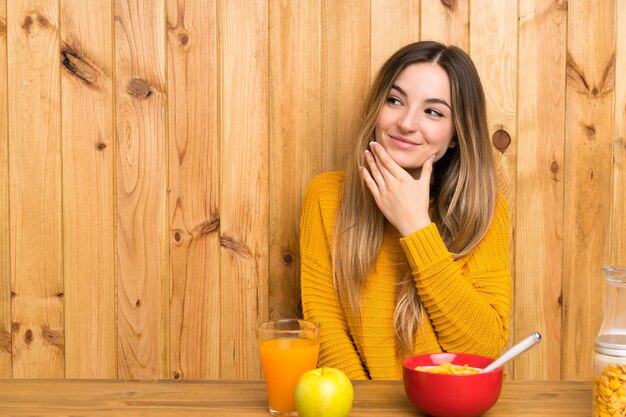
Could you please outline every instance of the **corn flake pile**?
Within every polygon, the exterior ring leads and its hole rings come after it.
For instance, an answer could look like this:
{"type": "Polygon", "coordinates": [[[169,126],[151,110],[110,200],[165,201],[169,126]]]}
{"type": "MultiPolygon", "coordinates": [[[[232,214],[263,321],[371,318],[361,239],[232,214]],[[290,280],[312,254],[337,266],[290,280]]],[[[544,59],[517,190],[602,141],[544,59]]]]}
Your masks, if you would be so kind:
{"type": "Polygon", "coordinates": [[[626,416],[626,365],[609,365],[603,370],[601,375],[595,377],[593,389],[594,403],[594,417],[621,417],[626,416]]]}
{"type": "Polygon", "coordinates": [[[478,373],[480,370],[476,368],[471,367],[467,365],[460,366],[449,363],[443,363],[437,366],[428,366],[424,367],[420,366],[416,367],[415,370],[426,372],[442,374],[465,375],[478,373]]]}

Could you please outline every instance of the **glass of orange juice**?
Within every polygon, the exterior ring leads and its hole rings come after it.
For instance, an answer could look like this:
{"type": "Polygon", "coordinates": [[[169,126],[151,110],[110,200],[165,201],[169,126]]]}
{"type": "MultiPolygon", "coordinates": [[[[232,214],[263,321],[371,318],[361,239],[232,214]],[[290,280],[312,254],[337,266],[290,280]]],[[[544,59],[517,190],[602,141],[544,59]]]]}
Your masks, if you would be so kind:
{"type": "Polygon", "coordinates": [[[319,350],[319,341],[318,336],[319,324],[311,321],[296,319],[282,319],[264,322],[260,325],[259,332],[261,361],[264,371],[268,395],[269,411],[271,415],[292,416],[297,416],[294,400],[294,390],[299,378],[304,372],[316,368],[319,350]]]}

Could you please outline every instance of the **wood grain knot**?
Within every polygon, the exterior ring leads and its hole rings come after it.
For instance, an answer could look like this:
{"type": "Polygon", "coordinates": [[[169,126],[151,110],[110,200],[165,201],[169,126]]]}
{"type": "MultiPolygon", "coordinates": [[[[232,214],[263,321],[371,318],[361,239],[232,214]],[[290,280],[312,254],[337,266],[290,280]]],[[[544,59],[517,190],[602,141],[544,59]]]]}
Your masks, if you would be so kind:
{"type": "Polygon", "coordinates": [[[190,40],[190,36],[188,32],[184,31],[182,31],[178,34],[178,38],[179,44],[183,47],[187,47],[187,44],[188,46],[190,40]]]}
{"type": "Polygon", "coordinates": [[[11,331],[14,332],[18,332],[20,328],[20,323],[18,322],[12,322],[11,327],[11,331]]]}
{"type": "Polygon", "coordinates": [[[0,332],[0,352],[9,353],[11,353],[12,347],[12,337],[10,332],[3,330],[1,331],[0,332]]]}
{"type": "Polygon", "coordinates": [[[30,30],[33,23],[33,20],[31,16],[30,15],[25,17],[23,22],[22,24],[22,28],[28,33],[30,33],[30,30]]]}
{"type": "Polygon", "coordinates": [[[285,254],[283,257],[283,263],[286,265],[290,265],[293,260],[292,256],[289,254],[285,254]]]}
{"type": "Polygon", "coordinates": [[[554,0],[554,5],[557,10],[567,11],[568,9],[568,0],[554,0]]]}
{"type": "Polygon", "coordinates": [[[217,217],[201,223],[195,227],[192,232],[195,235],[206,235],[210,234],[219,230],[220,226],[220,219],[221,218],[217,217]]]}
{"type": "Polygon", "coordinates": [[[41,330],[41,335],[43,339],[44,343],[48,344],[56,348],[61,351],[65,350],[64,349],[64,334],[60,331],[52,329],[44,326],[41,330]]]}
{"type": "Polygon", "coordinates": [[[61,51],[61,63],[68,71],[72,75],[76,77],[85,84],[91,87],[95,86],[100,87],[103,82],[103,78],[101,71],[95,66],[88,62],[77,52],[66,48],[61,51]]]}
{"type": "Polygon", "coordinates": [[[56,296],[58,299],[63,299],[64,297],[64,293],[62,292],[59,293],[57,293],[56,296]]]}
{"type": "Polygon", "coordinates": [[[441,0],[442,5],[447,9],[450,11],[452,11],[456,10],[457,6],[457,0],[441,0]]]}
{"type": "Polygon", "coordinates": [[[42,28],[46,28],[51,26],[50,20],[46,16],[42,15],[37,15],[35,20],[32,16],[27,15],[24,20],[21,26],[27,34],[30,34],[36,19],[38,26],[42,28]]]}
{"type": "MultiPolygon", "coordinates": [[[[177,246],[181,246],[185,241],[188,234],[187,232],[181,229],[174,229],[170,231],[170,236],[171,236],[170,240],[173,240],[173,244],[177,246]]],[[[193,236],[191,236],[191,239],[193,239],[193,236]]]]}
{"type": "Polygon", "coordinates": [[[39,26],[44,28],[50,25],[49,20],[45,17],[46,16],[41,15],[37,16],[37,21],[39,25],[39,26]]]}
{"type": "Polygon", "coordinates": [[[173,377],[176,381],[177,380],[181,378],[181,373],[177,371],[173,372],[173,377]]]}
{"type": "Polygon", "coordinates": [[[594,98],[603,96],[613,91],[615,86],[615,53],[613,53],[605,67],[602,77],[597,86],[591,84],[590,81],[586,77],[584,71],[576,62],[568,51],[566,69],[567,79],[567,85],[576,92],[588,95],[594,98]]]}
{"type": "Polygon", "coordinates": [[[229,236],[222,235],[220,238],[220,245],[223,247],[232,251],[236,254],[243,257],[248,258],[253,258],[252,254],[248,247],[244,244],[229,236]]]}
{"type": "Polygon", "coordinates": [[[107,145],[104,143],[98,143],[96,146],[97,149],[99,150],[103,150],[105,149],[107,145]]]}
{"type": "Polygon", "coordinates": [[[142,305],[142,301],[139,299],[137,299],[135,303],[136,308],[137,307],[140,307],[142,305]]]}
{"type": "Polygon", "coordinates": [[[550,171],[554,174],[556,174],[559,170],[559,165],[557,161],[552,161],[552,163],[550,165],[550,171]]]}
{"type": "Polygon", "coordinates": [[[31,329],[27,329],[24,334],[24,340],[26,344],[30,344],[32,342],[33,338],[33,333],[31,329]]]}
{"type": "Polygon", "coordinates": [[[153,93],[148,83],[143,80],[138,79],[134,79],[129,82],[127,89],[127,92],[131,95],[138,97],[142,99],[146,99],[152,95],[153,93]]]}
{"type": "Polygon", "coordinates": [[[511,142],[511,138],[509,133],[502,129],[498,129],[492,136],[492,141],[496,149],[503,153],[509,146],[511,142]]]}
{"type": "Polygon", "coordinates": [[[584,127],[585,133],[588,139],[594,139],[596,132],[595,127],[591,125],[585,125],[584,127]]]}

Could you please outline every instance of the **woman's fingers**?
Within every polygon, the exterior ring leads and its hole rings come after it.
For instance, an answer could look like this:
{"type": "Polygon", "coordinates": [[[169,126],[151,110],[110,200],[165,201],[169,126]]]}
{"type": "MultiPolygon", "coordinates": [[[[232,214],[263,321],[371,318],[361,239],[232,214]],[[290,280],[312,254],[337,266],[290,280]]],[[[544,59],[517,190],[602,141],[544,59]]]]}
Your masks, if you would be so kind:
{"type": "Polygon", "coordinates": [[[419,181],[420,181],[426,184],[430,184],[431,175],[432,175],[434,161],[436,156],[437,155],[433,154],[423,163],[421,171],[419,181]]]}
{"type": "Polygon", "coordinates": [[[360,167],[361,175],[366,185],[372,194],[375,200],[378,201],[380,194],[377,183],[376,182],[372,177],[369,171],[364,167],[360,167]]]}
{"type": "Polygon", "coordinates": [[[385,186],[385,180],[379,168],[380,166],[378,162],[376,161],[374,156],[370,151],[366,150],[365,153],[365,159],[368,165],[370,173],[371,178],[375,181],[379,188],[385,186]]]}
{"type": "Polygon", "coordinates": [[[371,148],[378,164],[381,172],[386,176],[388,175],[394,178],[402,178],[400,177],[407,174],[407,172],[402,168],[391,158],[382,145],[381,145],[376,142],[371,142],[369,147],[371,148]]]}
{"type": "Polygon", "coordinates": [[[371,152],[365,150],[365,157],[367,168],[361,166],[361,175],[366,185],[369,189],[379,209],[389,222],[395,226],[402,235],[406,236],[430,223],[428,211],[430,180],[432,174],[435,155],[431,155],[422,165],[420,179],[415,179],[406,171],[394,162],[391,158],[379,144],[370,144],[371,152]],[[386,158],[392,161],[384,162],[386,158]]]}

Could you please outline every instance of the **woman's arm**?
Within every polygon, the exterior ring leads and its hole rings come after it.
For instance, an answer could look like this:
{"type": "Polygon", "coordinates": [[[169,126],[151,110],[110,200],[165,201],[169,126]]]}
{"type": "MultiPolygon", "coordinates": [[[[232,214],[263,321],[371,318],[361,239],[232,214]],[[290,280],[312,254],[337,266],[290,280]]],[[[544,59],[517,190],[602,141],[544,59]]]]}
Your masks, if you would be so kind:
{"type": "Polygon", "coordinates": [[[494,218],[487,233],[475,251],[463,259],[453,260],[433,223],[428,226],[402,239],[401,244],[410,263],[420,299],[437,333],[439,343],[445,351],[475,353],[495,357],[505,345],[509,335],[509,317],[511,302],[511,281],[509,263],[509,247],[510,237],[508,209],[504,198],[499,194],[494,218]]]}
{"type": "Polygon", "coordinates": [[[301,274],[301,287],[304,318],[320,323],[320,348],[319,365],[332,367],[342,370],[351,379],[369,379],[349,333],[349,329],[333,282],[331,260],[326,230],[324,214],[334,215],[339,202],[341,183],[337,184],[338,177],[330,177],[326,174],[315,178],[308,187],[303,204],[300,231],[301,274]]]}

